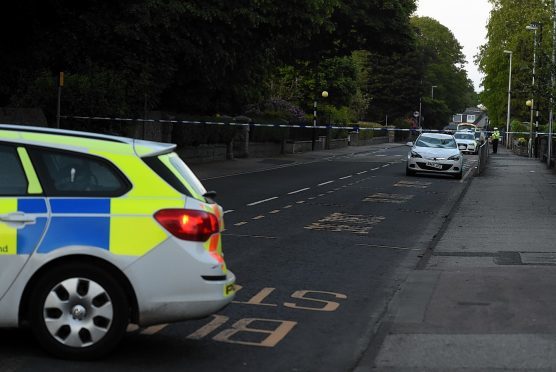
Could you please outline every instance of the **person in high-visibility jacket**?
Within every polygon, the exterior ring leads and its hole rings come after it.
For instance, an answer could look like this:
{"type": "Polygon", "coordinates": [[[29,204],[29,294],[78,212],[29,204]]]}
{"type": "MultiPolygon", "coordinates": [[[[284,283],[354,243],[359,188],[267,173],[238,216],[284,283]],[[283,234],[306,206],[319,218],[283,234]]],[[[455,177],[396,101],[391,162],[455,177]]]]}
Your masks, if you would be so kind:
{"type": "Polygon", "coordinates": [[[491,140],[493,148],[493,153],[496,154],[497,152],[498,145],[500,138],[500,132],[499,132],[497,127],[494,127],[494,130],[491,137],[491,140]]]}

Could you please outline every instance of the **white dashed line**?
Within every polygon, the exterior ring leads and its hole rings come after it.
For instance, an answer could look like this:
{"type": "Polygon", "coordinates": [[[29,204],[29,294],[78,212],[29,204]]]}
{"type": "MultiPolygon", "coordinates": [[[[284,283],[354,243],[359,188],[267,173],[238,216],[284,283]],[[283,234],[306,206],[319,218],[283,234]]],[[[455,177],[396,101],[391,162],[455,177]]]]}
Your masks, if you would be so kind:
{"type": "Polygon", "coordinates": [[[287,209],[292,207],[291,203],[290,205],[287,205],[283,207],[283,209],[287,209]]]}
{"type": "Polygon", "coordinates": [[[341,180],[347,179],[352,177],[352,175],[349,175],[344,177],[338,178],[341,180]]]}
{"type": "Polygon", "coordinates": [[[358,172],[357,174],[359,175],[367,173],[366,169],[365,171],[358,172]]]}
{"type": "Polygon", "coordinates": [[[332,180],[330,181],[329,181],[318,184],[318,186],[322,186],[335,182],[332,180]]]}
{"type": "Polygon", "coordinates": [[[382,165],[382,169],[383,168],[390,166],[390,164],[384,164],[386,165],[382,165]]]}
{"type": "Polygon", "coordinates": [[[301,189],[295,191],[289,192],[288,195],[292,195],[298,193],[309,190],[311,188],[309,187],[301,189]]]}
{"type": "Polygon", "coordinates": [[[296,204],[302,204],[306,202],[303,200],[299,201],[297,201],[296,204]]]}
{"type": "Polygon", "coordinates": [[[230,213],[236,211],[234,210],[226,210],[228,211],[224,211],[224,214],[230,213]]]}
{"type": "Polygon", "coordinates": [[[270,214],[275,214],[280,212],[280,210],[273,210],[268,213],[270,214]]]}
{"type": "Polygon", "coordinates": [[[267,199],[266,199],[255,202],[248,204],[246,205],[248,206],[252,206],[266,202],[279,198],[277,197],[272,197],[267,199]]]}
{"type": "Polygon", "coordinates": [[[380,167],[375,167],[377,168],[372,168],[371,171],[374,171],[380,169],[380,167]]]}
{"type": "Polygon", "coordinates": [[[241,226],[247,224],[248,222],[243,221],[235,224],[233,225],[237,226],[241,226]]]}
{"type": "Polygon", "coordinates": [[[261,219],[265,217],[264,215],[260,215],[252,218],[253,220],[257,220],[261,219]]]}
{"type": "Polygon", "coordinates": [[[160,325],[150,326],[142,331],[141,334],[146,335],[153,335],[159,332],[168,326],[168,324],[162,324],[160,325]]]}

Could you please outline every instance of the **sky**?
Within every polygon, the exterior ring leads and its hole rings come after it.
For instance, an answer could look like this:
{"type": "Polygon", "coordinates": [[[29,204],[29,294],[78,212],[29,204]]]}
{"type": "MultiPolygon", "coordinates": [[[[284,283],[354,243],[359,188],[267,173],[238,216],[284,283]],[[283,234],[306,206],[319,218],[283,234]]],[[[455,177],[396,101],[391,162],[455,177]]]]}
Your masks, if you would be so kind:
{"type": "Polygon", "coordinates": [[[479,92],[483,89],[480,86],[482,77],[473,61],[474,57],[478,52],[480,46],[486,42],[486,28],[491,8],[491,4],[486,0],[417,0],[418,6],[416,14],[419,16],[427,16],[435,19],[450,30],[463,48],[463,52],[467,59],[466,69],[468,73],[468,77],[472,80],[476,91],[479,92]]]}

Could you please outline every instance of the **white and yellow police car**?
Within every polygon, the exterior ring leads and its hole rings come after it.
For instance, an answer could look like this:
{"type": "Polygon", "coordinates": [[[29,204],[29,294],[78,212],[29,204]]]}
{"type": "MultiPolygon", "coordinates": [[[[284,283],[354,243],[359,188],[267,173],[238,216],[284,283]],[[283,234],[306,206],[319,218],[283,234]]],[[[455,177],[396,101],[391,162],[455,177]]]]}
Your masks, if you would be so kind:
{"type": "Polygon", "coordinates": [[[0,125],[0,327],[30,326],[39,343],[50,353],[63,358],[88,359],[99,357],[114,349],[125,333],[129,323],[144,326],[204,317],[218,311],[233,300],[235,276],[226,268],[221,247],[221,232],[223,228],[223,211],[183,161],[174,153],[175,145],[91,133],[12,125],[0,125]]]}

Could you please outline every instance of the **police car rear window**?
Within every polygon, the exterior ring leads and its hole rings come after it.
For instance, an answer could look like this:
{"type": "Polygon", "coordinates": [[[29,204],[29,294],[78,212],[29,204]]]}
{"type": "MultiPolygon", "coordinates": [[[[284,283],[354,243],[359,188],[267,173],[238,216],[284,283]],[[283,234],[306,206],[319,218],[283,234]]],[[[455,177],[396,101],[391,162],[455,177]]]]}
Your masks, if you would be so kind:
{"type": "Polygon", "coordinates": [[[188,189],[186,187],[171,171],[167,166],[163,164],[161,160],[156,156],[151,157],[142,158],[148,166],[165,181],[177,191],[188,196],[192,196],[188,189]]]}
{"type": "Polygon", "coordinates": [[[189,168],[175,153],[145,158],[145,162],[163,179],[179,192],[205,202],[206,200],[203,195],[207,192],[203,185],[189,168]]]}

